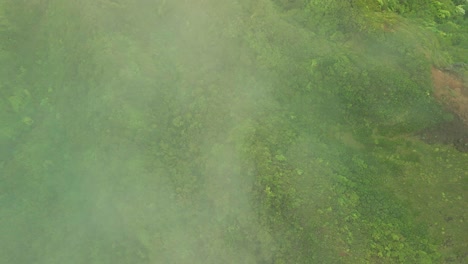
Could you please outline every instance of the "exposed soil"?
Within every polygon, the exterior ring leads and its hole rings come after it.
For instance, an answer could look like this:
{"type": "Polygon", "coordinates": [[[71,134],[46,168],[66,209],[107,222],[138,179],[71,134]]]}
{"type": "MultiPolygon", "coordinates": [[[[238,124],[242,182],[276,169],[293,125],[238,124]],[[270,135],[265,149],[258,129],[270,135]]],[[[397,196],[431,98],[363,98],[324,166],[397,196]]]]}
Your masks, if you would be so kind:
{"type": "Polygon", "coordinates": [[[432,77],[434,85],[434,96],[442,103],[452,112],[456,115],[468,126],[468,86],[461,78],[450,72],[441,70],[433,67],[432,70],[432,77]]]}
{"type": "Polygon", "coordinates": [[[435,143],[444,144],[450,144],[454,146],[458,150],[462,152],[468,152],[468,126],[459,118],[457,117],[452,121],[438,124],[438,125],[424,130],[419,132],[418,135],[421,139],[430,144],[437,144],[435,143]]]}
{"type": "Polygon", "coordinates": [[[434,95],[438,101],[444,105],[447,109],[454,114],[455,118],[453,121],[439,124],[437,126],[421,131],[419,135],[421,139],[431,144],[437,143],[446,144],[451,144],[460,151],[464,152],[468,152],[468,86],[461,78],[450,72],[441,70],[434,67],[432,69],[432,76],[434,87],[434,95]]]}

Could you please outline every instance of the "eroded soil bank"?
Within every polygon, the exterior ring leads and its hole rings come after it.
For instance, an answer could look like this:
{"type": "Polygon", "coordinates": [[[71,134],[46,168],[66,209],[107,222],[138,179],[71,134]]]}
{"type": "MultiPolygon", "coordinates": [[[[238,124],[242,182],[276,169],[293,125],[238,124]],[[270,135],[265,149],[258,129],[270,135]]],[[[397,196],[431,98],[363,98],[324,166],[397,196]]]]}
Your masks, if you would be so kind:
{"type": "Polygon", "coordinates": [[[461,76],[451,72],[433,67],[431,71],[434,88],[434,95],[439,102],[445,106],[448,110],[454,114],[454,119],[451,121],[439,124],[437,126],[426,129],[420,132],[419,135],[422,140],[431,144],[439,143],[444,144],[452,144],[457,149],[462,152],[468,152],[468,86],[461,76]]]}
{"type": "Polygon", "coordinates": [[[468,87],[467,83],[463,81],[462,77],[450,72],[441,70],[434,67],[432,69],[432,77],[434,85],[434,96],[452,112],[456,115],[462,120],[465,125],[468,125],[468,87]]]}

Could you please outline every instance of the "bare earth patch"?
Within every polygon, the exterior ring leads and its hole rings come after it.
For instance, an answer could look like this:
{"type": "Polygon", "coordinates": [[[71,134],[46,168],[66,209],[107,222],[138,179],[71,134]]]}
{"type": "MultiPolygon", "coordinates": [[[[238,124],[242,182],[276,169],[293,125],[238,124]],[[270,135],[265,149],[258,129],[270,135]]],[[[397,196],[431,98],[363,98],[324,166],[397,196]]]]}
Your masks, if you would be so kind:
{"type": "Polygon", "coordinates": [[[447,109],[455,115],[455,119],[449,122],[442,123],[430,128],[424,130],[418,133],[421,139],[428,143],[433,144],[437,143],[442,144],[452,144],[457,149],[462,152],[468,152],[468,85],[459,78],[453,74],[433,67],[432,70],[432,76],[434,87],[434,95],[438,101],[442,103],[447,109]]]}
{"type": "Polygon", "coordinates": [[[456,76],[452,74],[433,67],[432,70],[432,77],[434,85],[434,94],[437,99],[446,106],[449,110],[455,114],[468,126],[468,86],[464,84],[462,80],[456,76]]]}

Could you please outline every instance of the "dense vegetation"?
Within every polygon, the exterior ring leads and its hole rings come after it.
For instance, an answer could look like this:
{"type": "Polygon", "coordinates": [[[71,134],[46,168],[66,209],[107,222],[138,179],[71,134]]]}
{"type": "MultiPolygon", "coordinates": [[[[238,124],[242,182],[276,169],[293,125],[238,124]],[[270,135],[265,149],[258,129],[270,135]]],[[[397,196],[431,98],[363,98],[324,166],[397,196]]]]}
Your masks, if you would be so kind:
{"type": "Polygon", "coordinates": [[[290,0],[185,1],[49,0],[0,0],[0,258],[7,263],[462,263],[468,261],[466,238],[468,155],[449,145],[429,145],[415,135],[422,130],[455,118],[432,97],[431,67],[446,68],[456,63],[468,63],[468,2],[461,0],[352,0],[348,1],[290,0]]]}

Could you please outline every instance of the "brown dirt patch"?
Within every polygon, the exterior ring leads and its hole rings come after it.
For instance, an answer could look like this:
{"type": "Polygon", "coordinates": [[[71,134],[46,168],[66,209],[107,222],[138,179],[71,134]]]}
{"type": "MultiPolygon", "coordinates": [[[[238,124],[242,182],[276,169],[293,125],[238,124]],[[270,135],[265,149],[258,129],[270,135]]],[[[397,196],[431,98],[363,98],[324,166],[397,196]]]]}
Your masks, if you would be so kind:
{"type": "Polygon", "coordinates": [[[468,126],[468,86],[464,84],[462,80],[453,74],[433,67],[432,70],[432,77],[434,85],[434,96],[452,112],[456,115],[468,126]]]}
{"type": "Polygon", "coordinates": [[[432,76],[434,87],[434,95],[438,101],[442,103],[447,109],[455,115],[454,120],[437,125],[419,132],[419,137],[426,142],[432,144],[451,144],[457,149],[462,152],[468,152],[468,86],[459,78],[454,74],[432,67],[432,76]]]}
{"type": "Polygon", "coordinates": [[[457,116],[453,121],[441,123],[433,127],[423,130],[418,133],[419,138],[427,143],[432,144],[442,144],[453,145],[458,151],[463,152],[468,152],[468,126],[461,121],[457,116]]]}

